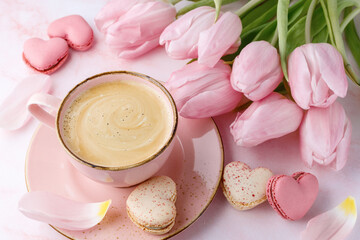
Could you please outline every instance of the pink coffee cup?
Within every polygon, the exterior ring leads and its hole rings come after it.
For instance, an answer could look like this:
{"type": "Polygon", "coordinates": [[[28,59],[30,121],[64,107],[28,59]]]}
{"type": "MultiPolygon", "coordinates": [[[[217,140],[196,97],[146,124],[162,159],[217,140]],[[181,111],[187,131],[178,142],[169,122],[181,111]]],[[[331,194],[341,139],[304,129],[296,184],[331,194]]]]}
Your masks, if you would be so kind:
{"type": "Polygon", "coordinates": [[[76,85],[66,96],[63,100],[48,94],[36,94],[31,97],[27,105],[28,109],[32,115],[44,124],[56,131],[59,140],[63,147],[71,157],[69,159],[73,166],[80,172],[92,180],[105,184],[117,187],[127,187],[135,185],[146,180],[154,175],[164,164],[167,160],[173,148],[174,142],[173,140],[175,136],[178,122],[178,116],[175,103],[170,94],[162,84],[148,76],[134,72],[122,71],[102,73],[91,77],[76,85]],[[120,80],[135,81],[145,84],[155,90],[162,98],[166,99],[166,103],[171,110],[172,120],[173,118],[171,133],[165,143],[158,152],[135,164],[118,167],[110,167],[93,164],[78,156],[69,148],[64,140],[63,120],[66,111],[71,104],[80,94],[93,87],[103,83],[118,81],[120,80]]]}

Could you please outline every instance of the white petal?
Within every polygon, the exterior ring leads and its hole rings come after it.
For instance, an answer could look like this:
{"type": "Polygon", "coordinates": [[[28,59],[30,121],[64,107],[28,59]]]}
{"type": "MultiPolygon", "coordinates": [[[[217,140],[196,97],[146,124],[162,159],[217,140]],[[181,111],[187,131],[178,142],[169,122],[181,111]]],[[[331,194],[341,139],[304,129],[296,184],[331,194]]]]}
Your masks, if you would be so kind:
{"type": "Polygon", "coordinates": [[[51,86],[51,80],[49,76],[41,74],[35,74],[37,75],[32,75],[21,80],[18,84],[13,90],[3,101],[0,105],[0,128],[4,128],[8,130],[13,130],[17,129],[21,127],[26,123],[30,116],[30,114],[27,110],[26,105],[28,100],[33,94],[43,92],[48,92],[51,86]]]}
{"type": "Polygon", "coordinates": [[[357,216],[357,212],[355,199],[350,196],[346,199],[339,205],[333,209],[319,215],[311,219],[308,223],[306,229],[302,232],[301,237],[302,240],[342,240],[346,238],[352,230],[355,224],[357,216]]]}
{"type": "Polygon", "coordinates": [[[111,200],[95,203],[83,203],[64,198],[58,195],[42,191],[33,191],[25,194],[19,202],[18,209],[26,216],[32,219],[50,224],[60,228],[71,230],[82,230],[90,228],[99,223],[104,217],[111,203],[111,200]]]}

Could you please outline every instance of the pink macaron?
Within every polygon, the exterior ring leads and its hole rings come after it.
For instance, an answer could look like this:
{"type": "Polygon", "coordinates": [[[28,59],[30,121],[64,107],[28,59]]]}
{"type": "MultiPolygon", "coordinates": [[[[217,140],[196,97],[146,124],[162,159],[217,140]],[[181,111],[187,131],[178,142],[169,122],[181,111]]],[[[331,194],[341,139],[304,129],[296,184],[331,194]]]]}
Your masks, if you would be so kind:
{"type": "Polygon", "coordinates": [[[51,23],[48,28],[48,34],[51,38],[55,37],[59,37],[65,39],[68,43],[70,47],[76,50],[80,51],[84,51],[89,49],[92,45],[94,37],[93,36],[93,31],[89,24],[85,20],[84,18],[78,15],[71,15],[56,20],[51,23]]]}
{"type": "Polygon", "coordinates": [[[68,52],[69,48],[66,41],[61,38],[54,38],[47,40],[43,40],[39,38],[32,38],[27,40],[24,44],[23,55],[23,59],[27,65],[36,71],[47,74],[51,74],[52,73],[61,67],[66,60],[68,56],[68,52]]]}
{"type": "Polygon", "coordinates": [[[280,214],[284,218],[290,220],[297,220],[302,218],[309,210],[315,201],[318,193],[319,186],[317,178],[313,175],[309,173],[303,172],[296,172],[292,176],[280,175],[276,175],[269,179],[267,184],[266,193],[268,201],[274,210],[280,214]]]}

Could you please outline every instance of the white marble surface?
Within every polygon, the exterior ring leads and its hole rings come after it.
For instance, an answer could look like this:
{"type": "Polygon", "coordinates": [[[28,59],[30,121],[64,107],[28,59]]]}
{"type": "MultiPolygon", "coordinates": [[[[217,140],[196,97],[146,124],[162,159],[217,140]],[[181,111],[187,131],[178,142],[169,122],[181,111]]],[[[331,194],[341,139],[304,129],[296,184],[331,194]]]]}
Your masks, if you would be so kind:
{"type": "MultiPolygon", "coordinates": [[[[235,117],[235,113],[230,113],[215,119],[220,129],[223,139],[225,151],[225,163],[239,159],[253,167],[262,166],[270,168],[275,174],[291,174],[296,171],[303,170],[311,172],[318,177],[320,185],[319,195],[314,205],[308,214],[300,221],[292,222],[281,219],[271,208],[267,203],[249,211],[239,212],[228,205],[220,190],[205,213],[191,226],[173,238],[176,239],[299,239],[300,233],[305,227],[309,219],[337,205],[349,195],[354,196],[360,208],[360,156],[360,88],[350,83],[347,98],[339,100],[343,105],[353,124],[353,134],[349,160],[344,169],[339,172],[321,168],[308,169],[300,162],[298,146],[298,132],[294,133],[282,138],[267,142],[257,147],[249,149],[238,147],[233,143],[228,127],[235,117]]],[[[1,79],[0,102],[6,96],[21,78],[33,73],[23,62],[21,58],[23,41],[32,37],[47,38],[46,31],[48,24],[57,18],[72,14],[80,14],[91,24],[95,33],[95,45],[90,51],[84,52],[71,51],[70,59],[61,69],[52,75],[53,86],[52,93],[59,97],[63,97],[72,86],[89,76],[102,72],[112,70],[126,70],[142,72],[165,82],[171,72],[183,66],[186,61],[176,61],[168,58],[162,48],[158,48],[143,57],[133,61],[119,60],[107,47],[104,43],[102,37],[94,27],[93,18],[105,3],[105,0],[50,1],[40,0],[33,1],[19,0],[0,0],[0,75],[1,79]]],[[[32,119],[27,125],[16,131],[10,132],[0,129],[0,150],[2,154],[0,172],[0,239],[32,239],[37,240],[66,239],[46,224],[34,221],[23,216],[17,209],[17,204],[20,198],[26,191],[24,175],[24,165],[27,148],[33,133],[39,122],[32,119]]],[[[360,225],[359,220],[348,239],[359,239],[360,233],[360,225]]]]}

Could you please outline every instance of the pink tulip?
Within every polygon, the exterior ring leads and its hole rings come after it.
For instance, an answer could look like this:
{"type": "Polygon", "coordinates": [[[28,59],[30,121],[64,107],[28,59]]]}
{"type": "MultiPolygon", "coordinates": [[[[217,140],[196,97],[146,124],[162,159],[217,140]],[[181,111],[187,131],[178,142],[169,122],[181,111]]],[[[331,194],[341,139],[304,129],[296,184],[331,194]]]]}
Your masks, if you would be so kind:
{"type": "Polygon", "coordinates": [[[187,118],[205,118],[220,115],[234,109],[242,98],[242,94],[233,90],[230,83],[230,78],[231,68],[222,61],[220,61],[212,68],[194,62],[185,66],[181,69],[172,73],[169,80],[165,85],[172,95],[176,103],[180,115],[187,118]]]}
{"type": "Polygon", "coordinates": [[[337,97],[345,97],[348,88],[348,84],[343,64],[343,60],[341,54],[332,45],[325,43],[318,43],[314,44],[306,44],[297,48],[289,55],[288,66],[289,84],[291,88],[291,94],[298,105],[304,109],[308,109],[312,106],[317,107],[327,107],[335,101],[337,97]]]}
{"type": "Polygon", "coordinates": [[[309,168],[315,162],[321,165],[329,165],[336,170],[339,170],[343,168],[347,161],[351,137],[351,124],[341,104],[335,102],[327,108],[310,108],[306,114],[300,129],[300,146],[302,159],[309,168]]]}
{"type": "Polygon", "coordinates": [[[199,7],[187,13],[168,26],[160,36],[160,44],[163,45],[165,44],[165,48],[169,56],[176,59],[198,58],[199,63],[212,67],[216,64],[223,55],[232,53],[236,51],[239,44],[239,38],[242,28],[241,22],[238,16],[230,12],[220,13],[219,18],[214,25],[215,15],[215,9],[210,7],[199,7]]]}
{"type": "Polygon", "coordinates": [[[239,113],[234,121],[230,126],[230,131],[237,145],[245,147],[252,147],[271,139],[278,138],[294,131],[299,127],[303,116],[303,111],[297,105],[280,94],[273,92],[262,100],[252,103],[243,113],[239,113]]]}
{"type": "Polygon", "coordinates": [[[109,2],[100,12],[95,19],[95,24],[100,31],[105,34],[105,41],[110,47],[118,52],[118,56],[122,58],[135,58],[151,50],[159,45],[159,37],[163,30],[175,19],[176,11],[172,5],[160,1],[148,0],[139,0],[133,1],[119,0],[109,2]]]}
{"type": "Polygon", "coordinates": [[[233,88],[238,91],[243,93],[248,98],[253,101],[258,101],[270,94],[279,84],[282,81],[283,75],[281,68],[280,59],[278,52],[272,45],[265,41],[259,41],[248,44],[235,59],[231,76],[231,83],[233,88]]]}

